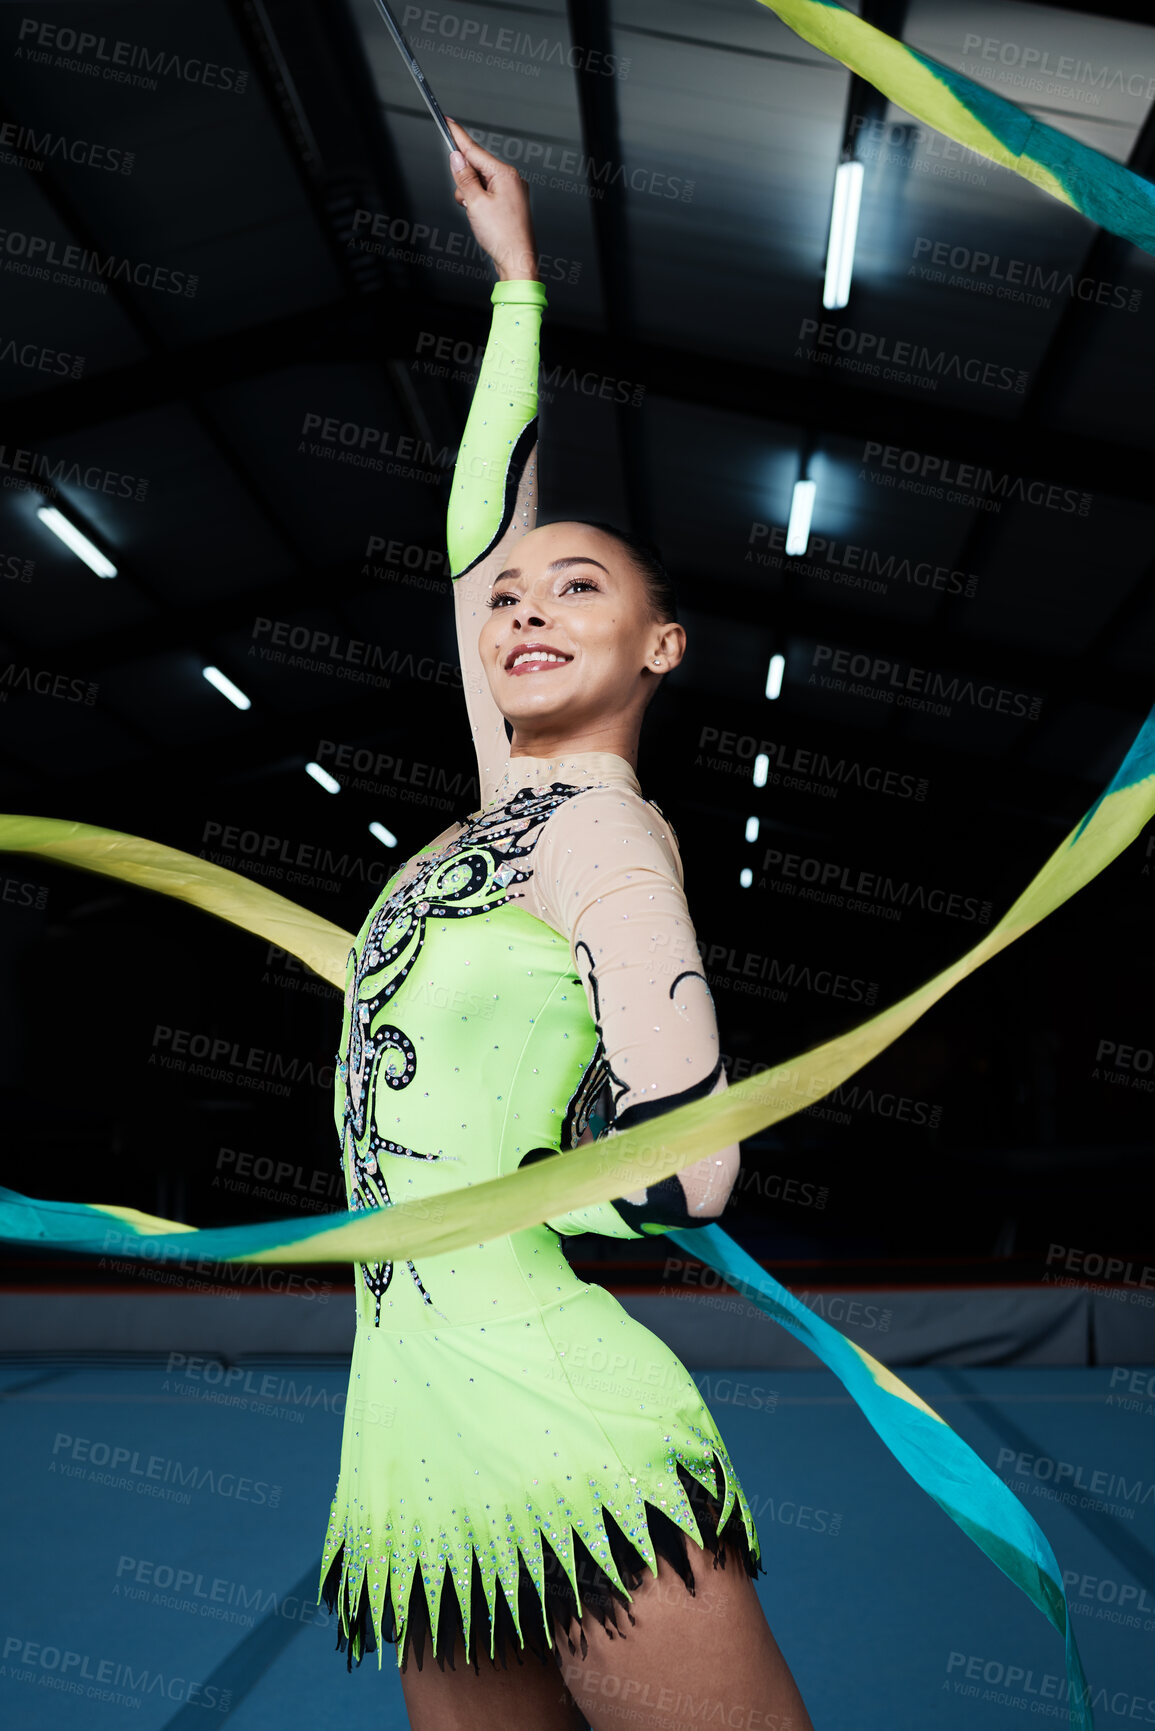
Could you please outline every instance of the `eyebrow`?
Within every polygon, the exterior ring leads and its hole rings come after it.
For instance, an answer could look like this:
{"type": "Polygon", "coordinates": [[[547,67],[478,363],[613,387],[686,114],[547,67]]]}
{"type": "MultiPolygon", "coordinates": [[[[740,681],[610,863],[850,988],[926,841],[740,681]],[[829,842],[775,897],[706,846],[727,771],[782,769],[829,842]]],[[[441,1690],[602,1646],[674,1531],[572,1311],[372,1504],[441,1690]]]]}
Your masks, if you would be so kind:
{"type": "MultiPolygon", "coordinates": [[[[607,575],[612,574],[600,562],[586,556],[569,556],[553,561],[546,569],[550,572],[557,572],[577,564],[592,564],[605,571],[607,575]]],[[[516,579],[521,576],[521,568],[511,567],[500,572],[493,580],[494,584],[506,578],[516,579]]]]}

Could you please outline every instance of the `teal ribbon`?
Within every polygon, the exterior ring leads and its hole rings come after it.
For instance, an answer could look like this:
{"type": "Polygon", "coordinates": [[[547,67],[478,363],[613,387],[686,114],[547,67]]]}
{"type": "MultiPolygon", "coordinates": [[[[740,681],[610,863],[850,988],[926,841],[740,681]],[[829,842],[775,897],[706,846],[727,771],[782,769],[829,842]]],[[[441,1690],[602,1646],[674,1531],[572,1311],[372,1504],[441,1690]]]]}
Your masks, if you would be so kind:
{"type": "Polygon", "coordinates": [[[1045,1535],[1024,1505],[960,1436],[939,1416],[909,1400],[910,1391],[871,1356],[792,1295],[720,1228],[712,1226],[690,1231],[670,1231],[666,1235],[690,1257],[698,1258],[722,1277],[737,1292],[805,1345],[836,1375],[888,1449],[908,1473],[1004,1574],[1029,1597],[1064,1638],[1071,1731],[1094,1731],[1089,1689],[1079,1654],[1061,1571],[1045,1535]]]}

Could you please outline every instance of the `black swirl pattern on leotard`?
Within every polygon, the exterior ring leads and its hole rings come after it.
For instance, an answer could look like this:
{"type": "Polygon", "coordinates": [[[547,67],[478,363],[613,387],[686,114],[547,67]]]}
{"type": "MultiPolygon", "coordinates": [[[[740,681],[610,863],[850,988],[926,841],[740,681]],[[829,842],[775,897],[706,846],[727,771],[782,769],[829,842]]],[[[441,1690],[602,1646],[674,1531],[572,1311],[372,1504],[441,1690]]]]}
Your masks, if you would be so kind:
{"type": "MultiPolygon", "coordinates": [[[[402,1091],[414,1082],[418,1060],[413,1043],[395,1018],[404,1014],[403,1002],[395,1012],[392,1004],[411,973],[425,943],[428,922],[484,914],[521,895],[518,887],[532,876],[530,858],[547,820],[564,802],[585,789],[556,782],[546,788],[523,788],[504,804],[471,817],[438,853],[417,861],[417,871],[394,882],[374,911],[361,943],[350,953],[345,1006],[344,1050],[337,1057],[336,1115],[351,1210],[388,1206],[391,1201],[383,1168],[389,1158],[440,1160],[454,1157],[415,1150],[380,1136],[375,1127],[373,1105],[379,1086],[402,1091]]],[[[359,1264],[364,1285],[376,1298],[375,1321],[379,1327],[381,1303],[393,1277],[393,1262],[359,1264]]],[[[406,1265],[425,1302],[433,1304],[411,1260],[406,1265]]]]}

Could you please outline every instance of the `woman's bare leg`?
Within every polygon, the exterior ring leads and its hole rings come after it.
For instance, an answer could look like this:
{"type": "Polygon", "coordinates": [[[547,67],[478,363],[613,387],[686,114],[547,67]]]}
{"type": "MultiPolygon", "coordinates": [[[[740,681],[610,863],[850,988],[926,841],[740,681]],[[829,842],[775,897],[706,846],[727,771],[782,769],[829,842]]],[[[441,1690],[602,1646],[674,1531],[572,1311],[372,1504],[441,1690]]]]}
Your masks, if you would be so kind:
{"type": "MultiPolygon", "coordinates": [[[[427,1648],[421,1672],[411,1657],[401,1680],[411,1731],[588,1731],[587,1720],[568,1693],[555,1658],[545,1663],[528,1652],[520,1664],[510,1655],[507,1670],[482,1658],[478,1675],[468,1666],[459,1636],[453,1657],[455,1669],[442,1672],[427,1648]]],[[[568,1644],[562,1638],[561,1648],[568,1656],[568,1644]]]]}
{"type": "Polygon", "coordinates": [[[712,1556],[686,1540],[696,1588],[692,1595],[669,1564],[660,1557],[658,1579],[647,1573],[632,1600],[633,1624],[621,1615],[624,1639],[610,1635],[588,1615],[584,1621],[588,1653],[570,1655],[564,1637],[560,1639],[563,1681],[595,1731],[685,1731],[716,1722],[750,1731],[813,1731],[812,1723],[789,1669],[764,1616],[752,1581],[732,1551],[723,1567],[714,1567],[712,1556]]]}

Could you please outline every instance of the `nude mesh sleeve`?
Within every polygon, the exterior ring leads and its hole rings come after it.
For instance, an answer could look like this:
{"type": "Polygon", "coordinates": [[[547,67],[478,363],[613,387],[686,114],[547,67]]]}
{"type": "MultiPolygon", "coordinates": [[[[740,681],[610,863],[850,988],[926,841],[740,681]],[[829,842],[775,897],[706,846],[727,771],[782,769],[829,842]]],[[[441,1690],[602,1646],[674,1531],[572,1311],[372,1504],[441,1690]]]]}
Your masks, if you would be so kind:
{"type": "MultiPolygon", "coordinates": [[[[680,857],[658,810],[627,789],[606,788],[575,797],[551,819],[541,843],[534,877],[542,917],[568,936],[576,969],[584,986],[607,1068],[609,1129],[626,1127],[726,1086],[715,1014],[683,888],[680,857]]],[[[655,1221],[651,1224],[639,1204],[604,1204],[549,1223],[560,1231],[597,1231],[607,1235],[637,1237],[670,1224],[670,1199],[685,1203],[678,1179],[646,1192],[655,1221]]]]}
{"type": "Polygon", "coordinates": [[[455,466],[447,518],[447,547],[453,584],[458,646],[465,697],[477,760],[481,804],[488,802],[508,762],[509,748],[504,719],[491,696],[477,642],[487,615],[487,601],[494,578],[508,562],[513,542],[537,525],[537,421],[540,326],[546,299],[542,283],[526,281],[494,283],[491,328],[455,466]]]}

